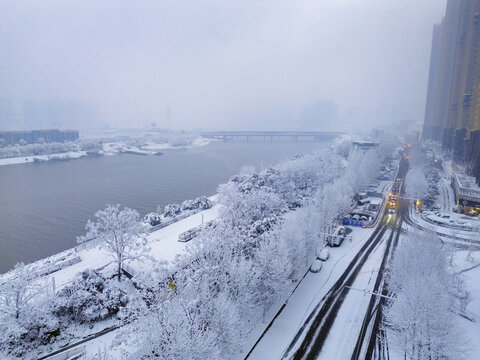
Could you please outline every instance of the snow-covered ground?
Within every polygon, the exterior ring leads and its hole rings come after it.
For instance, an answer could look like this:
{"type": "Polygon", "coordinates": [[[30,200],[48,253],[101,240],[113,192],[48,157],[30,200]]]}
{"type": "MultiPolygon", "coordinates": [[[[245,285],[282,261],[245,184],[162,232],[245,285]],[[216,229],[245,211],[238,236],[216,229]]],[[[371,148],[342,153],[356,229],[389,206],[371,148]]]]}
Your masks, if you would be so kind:
{"type": "Polygon", "coordinates": [[[442,236],[442,240],[449,242],[456,242],[464,245],[468,245],[470,239],[479,241],[480,237],[477,229],[480,229],[480,219],[477,217],[470,217],[453,212],[452,209],[454,206],[454,194],[449,181],[451,162],[449,161],[443,164],[443,171],[440,178],[438,187],[439,193],[436,204],[442,211],[425,211],[421,214],[417,214],[413,206],[409,206],[409,218],[416,224],[418,228],[435,233],[442,236]]]}
{"type": "Polygon", "coordinates": [[[390,233],[386,232],[382,240],[373,251],[359,273],[352,286],[352,289],[348,292],[340,310],[337,315],[326,340],[317,359],[331,360],[336,359],[341,360],[350,358],[355,347],[358,336],[361,330],[365,314],[372,296],[369,292],[373,291],[378,272],[380,268],[385,251],[386,244],[385,240],[390,233]]]}
{"type": "MultiPolygon", "coordinates": [[[[473,321],[457,315],[456,319],[461,331],[461,348],[465,349],[462,359],[480,359],[480,341],[478,341],[480,332],[480,282],[477,280],[480,279],[480,251],[472,251],[470,260],[468,257],[468,251],[456,251],[453,259],[452,270],[455,273],[461,273],[462,279],[469,294],[469,301],[466,309],[466,313],[473,321]]],[[[389,359],[394,360],[404,360],[404,354],[395,347],[389,347],[389,359]]],[[[391,335],[389,330],[387,330],[387,338],[391,338],[391,335]]]]}
{"type": "Polygon", "coordinates": [[[197,147],[204,146],[210,143],[211,140],[205,138],[199,137],[195,139],[188,145],[175,145],[167,142],[165,143],[161,143],[149,141],[144,144],[136,146],[130,145],[123,141],[108,141],[103,143],[103,155],[113,155],[121,153],[128,153],[142,155],[158,155],[161,151],[171,149],[181,149],[197,147]]]}
{"type": "MultiPolygon", "coordinates": [[[[359,250],[373,233],[374,229],[370,229],[352,228],[352,241],[344,241],[340,247],[331,249],[330,254],[330,258],[324,263],[320,272],[316,274],[309,272],[289,299],[285,308],[275,321],[251,354],[249,359],[279,359],[309,315],[342,274],[359,250]]],[[[258,325],[251,335],[245,353],[239,354],[236,359],[243,359],[272,319],[283,303],[277,304],[276,310],[272,308],[270,312],[270,318],[264,323],[258,325]]]]}
{"type": "MultiPolygon", "coordinates": [[[[122,153],[128,153],[140,155],[158,155],[162,150],[173,149],[183,149],[204,146],[210,143],[212,140],[200,137],[196,137],[187,144],[178,144],[167,142],[160,142],[148,141],[141,145],[131,145],[129,141],[123,140],[113,141],[115,140],[108,140],[103,142],[101,150],[96,152],[97,155],[114,155],[122,153]]],[[[5,158],[0,158],[0,166],[5,165],[11,165],[29,163],[37,161],[63,160],[78,159],[89,155],[86,151],[82,151],[73,151],[41,155],[33,155],[17,157],[5,158]]]]}
{"type": "Polygon", "coordinates": [[[68,152],[55,154],[42,155],[26,156],[0,159],[0,166],[5,165],[12,165],[25,163],[29,163],[37,161],[62,160],[77,159],[88,155],[85,151],[72,151],[68,152]]]}
{"type": "Polygon", "coordinates": [[[434,204],[440,209],[444,211],[451,211],[455,204],[455,199],[452,187],[451,188],[450,181],[446,178],[446,174],[440,178],[439,183],[439,195],[434,204]]]}
{"type": "MultiPolygon", "coordinates": [[[[220,205],[216,205],[209,209],[199,212],[184,219],[174,223],[166,227],[151,233],[148,237],[149,255],[153,258],[154,262],[172,261],[176,256],[181,254],[185,249],[186,243],[177,241],[180,234],[202,224],[217,218],[220,207],[220,205]]],[[[144,261],[133,261],[127,264],[128,269],[132,270],[134,274],[144,271],[149,272],[153,263],[144,261]]],[[[195,238],[190,241],[194,242],[195,238]]]]}
{"type": "Polygon", "coordinates": [[[471,252],[471,258],[468,260],[468,251],[458,251],[455,256],[454,261],[454,272],[462,272],[462,276],[467,289],[470,294],[470,303],[466,306],[466,311],[468,314],[473,316],[474,321],[470,321],[464,318],[459,318],[459,322],[465,333],[465,337],[467,341],[467,346],[470,350],[469,354],[471,359],[476,359],[480,358],[480,340],[479,342],[480,329],[480,251],[471,252]]]}
{"type": "MultiPolygon", "coordinates": [[[[149,234],[147,238],[150,250],[149,254],[156,261],[171,261],[185,249],[186,243],[177,241],[179,234],[201,224],[202,222],[202,216],[205,222],[215,219],[218,215],[219,205],[215,205],[210,209],[202,211],[149,234]]],[[[105,273],[109,273],[113,274],[115,271],[115,266],[111,261],[110,253],[104,248],[98,245],[90,249],[84,249],[77,252],[71,252],[72,256],[75,255],[80,257],[81,261],[73,265],[67,267],[46,276],[49,282],[54,281],[56,289],[59,290],[70,282],[77,273],[90,269],[101,269],[105,273]]],[[[149,263],[145,262],[137,263],[127,264],[136,271],[135,272],[143,270],[149,271],[149,263]]],[[[40,264],[49,259],[45,259],[38,262],[40,264]]],[[[195,242],[195,239],[190,240],[195,242]]]]}
{"type": "MultiPolygon", "coordinates": [[[[361,247],[370,236],[375,229],[353,228],[352,241],[344,241],[340,247],[330,249],[330,258],[323,263],[322,270],[318,273],[308,273],[288,300],[287,305],[283,311],[249,357],[249,359],[276,359],[280,357],[298,330],[312,310],[338,279],[361,247]]],[[[115,341],[122,329],[118,329],[86,343],[85,352],[86,356],[93,356],[104,349],[109,349],[109,354],[117,358],[121,358],[122,350],[131,350],[131,345],[119,344],[115,341]]],[[[236,354],[230,360],[240,360],[244,358],[279,310],[290,293],[286,293],[286,297],[272,306],[267,315],[264,322],[259,323],[244,342],[243,351],[236,354]]],[[[182,244],[175,240],[179,230],[173,230],[163,233],[153,234],[152,240],[157,239],[159,244],[165,244],[171,251],[165,253],[161,252],[162,247],[158,247],[158,254],[152,245],[152,253],[161,260],[169,260],[169,254],[174,254],[176,248],[180,253],[182,244]]],[[[184,225],[193,226],[201,220],[201,216],[192,219],[188,218],[184,225]]],[[[217,209],[212,208],[209,216],[215,216],[217,209]]]]}
{"type": "Polygon", "coordinates": [[[476,217],[470,217],[466,215],[456,213],[449,211],[423,211],[421,218],[436,225],[444,227],[452,227],[466,230],[470,231],[480,226],[480,220],[476,217]]]}
{"type": "MultiPolygon", "coordinates": [[[[113,275],[116,271],[116,266],[111,260],[110,253],[101,246],[97,245],[92,247],[79,250],[71,249],[36,262],[31,265],[39,272],[71,259],[79,257],[80,261],[38,279],[38,281],[45,281],[50,284],[55,284],[56,291],[60,290],[72,281],[75,275],[88,269],[95,269],[108,276],[113,275]]],[[[141,271],[149,271],[155,263],[169,262],[184,251],[187,244],[178,241],[179,234],[205,222],[213,220],[218,217],[219,205],[215,205],[211,208],[201,211],[151,233],[147,237],[152,262],[141,262],[128,264],[129,270],[133,269],[135,274],[141,271]]],[[[73,329],[69,329],[69,333],[76,335],[71,341],[74,342],[116,324],[118,320],[114,318],[96,323],[93,328],[77,326],[73,329]]],[[[107,343],[110,347],[118,332],[115,330],[86,343],[87,354],[94,356],[107,343]]],[[[116,345],[112,347],[115,358],[120,358],[120,349],[116,345]]],[[[11,273],[7,273],[1,276],[5,281],[11,273]]],[[[209,198],[214,201],[216,195],[209,198]]],[[[193,238],[192,242],[197,241],[193,238]]]]}
{"type": "MultiPolygon", "coordinates": [[[[444,236],[443,240],[453,242],[452,237],[462,238],[466,240],[457,239],[456,242],[466,245],[468,244],[468,240],[480,240],[479,233],[475,231],[451,227],[447,226],[450,224],[450,220],[454,220],[454,223],[461,225],[461,222],[466,221],[468,225],[472,227],[472,229],[476,229],[480,227],[480,220],[477,218],[469,218],[452,212],[442,211],[442,214],[450,216],[447,218],[443,218],[446,226],[439,226],[431,221],[427,221],[425,217],[421,214],[417,214],[414,207],[410,205],[409,210],[409,217],[419,228],[436,233],[441,236],[444,236]]],[[[444,193],[449,190],[446,188],[439,187],[439,198],[442,198],[444,193]]],[[[436,214],[428,212],[426,215],[431,216],[436,214]]],[[[437,220],[441,220],[442,218],[436,215],[437,220]]]]}
{"type": "MultiPolygon", "coordinates": [[[[405,224],[404,229],[408,232],[418,231],[418,229],[438,234],[444,242],[461,245],[467,248],[471,246],[470,240],[476,245],[471,247],[471,258],[468,257],[469,250],[456,249],[453,253],[453,262],[451,271],[460,275],[469,294],[469,301],[465,311],[466,315],[474,321],[460,316],[456,318],[463,334],[460,338],[465,342],[461,344],[466,350],[465,359],[480,359],[480,343],[478,339],[480,332],[480,251],[478,251],[478,243],[480,239],[480,235],[477,230],[480,226],[479,218],[454,213],[455,200],[453,190],[450,183],[451,173],[451,161],[443,161],[443,169],[438,185],[439,195],[435,204],[441,211],[424,211],[422,215],[416,213],[414,206],[409,207],[409,217],[414,222],[414,226],[405,224]]],[[[393,348],[389,348],[389,358],[393,360],[400,360],[404,358],[404,353],[399,353],[393,348]]]]}

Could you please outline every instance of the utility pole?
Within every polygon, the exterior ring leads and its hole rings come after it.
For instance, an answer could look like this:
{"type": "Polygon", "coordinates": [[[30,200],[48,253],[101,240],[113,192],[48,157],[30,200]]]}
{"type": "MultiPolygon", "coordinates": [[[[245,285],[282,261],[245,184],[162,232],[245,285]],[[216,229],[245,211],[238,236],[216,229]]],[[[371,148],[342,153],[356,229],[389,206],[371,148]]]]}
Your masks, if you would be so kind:
{"type": "Polygon", "coordinates": [[[171,116],[170,109],[170,102],[167,102],[166,109],[166,124],[167,129],[169,129],[171,128],[170,117],[171,116]]]}

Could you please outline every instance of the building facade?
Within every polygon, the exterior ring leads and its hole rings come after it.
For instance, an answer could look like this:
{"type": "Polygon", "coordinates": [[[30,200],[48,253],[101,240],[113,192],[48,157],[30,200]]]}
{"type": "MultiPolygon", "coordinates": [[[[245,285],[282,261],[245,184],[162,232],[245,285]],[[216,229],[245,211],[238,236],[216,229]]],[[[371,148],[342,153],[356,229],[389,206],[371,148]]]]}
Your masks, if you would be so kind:
{"type": "Polygon", "coordinates": [[[423,133],[424,138],[441,142],[445,150],[451,151],[456,162],[464,165],[468,172],[475,177],[480,185],[480,0],[448,0],[445,16],[440,24],[435,25],[433,30],[429,77],[423,133]]]}
{"type": "Polygon", "coordinates": [[[465,213],[469,215],[478,215],[480,212],[480,187],[475,183],[474,178],[463,173],[454,171],[452,174],[451,184],[454,191],[456,205],[458,210],[462,213],[465,213]]]}
{"type": "Polygon", "coordinates": [[[50,129],[46,130],[20,131],[8,131],[0,132],[0,138],[5,145],[11,145],[18,144],[22,142],[29,144],[32,144],[38,142],[44,142],[48,143],[57,142],[74,141],[79,138],[79,131],[75,130],[69,130],[61,131],[57,129],[50,129]]]}

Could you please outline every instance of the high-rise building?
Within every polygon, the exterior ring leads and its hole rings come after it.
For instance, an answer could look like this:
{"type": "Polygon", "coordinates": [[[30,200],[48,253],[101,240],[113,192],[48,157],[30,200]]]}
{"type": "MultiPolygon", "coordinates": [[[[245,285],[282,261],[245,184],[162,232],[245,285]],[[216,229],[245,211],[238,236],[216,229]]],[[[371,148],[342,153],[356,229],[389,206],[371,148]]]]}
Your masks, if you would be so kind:
{"type": "Polygon", "coordinates": [[[432,42],[429,77],[423,134],[424,138],[441,141],[444,149],[453,151],[455,161],[464,165],[477,179],[480,184],[480,0],[448,0],[447,4],[446,15],[440,24],[434,25],[432,42]]]}
{"type": "Polygon", "coordinates": [[[441,54],[442,46],[442,34],[444,25],[444,21],[440,24],[434,25],[431,49],[432,54],[430,59],[429,76],[425,113],[425,117],[423,129],[423,136],[429,138],[436,140],[440,140],[439,127],[440,109],[441,107],[440,102],[441,94],[440,96],[441,86],[442,64],[441,57],[433,54],[441,54]]]}
{"type": "Polygon", "coordinates": [[[449,102],[451,91],[451,85],[454,71],[455,49],[458,29],[460,6],[460,1],[454,0],[447,1],[447,9],[446,14],[441,23],[434,26],[432,42],[430,68],[424,129],[424,136],[437,141],[441,141],[446,145],[450,138],[449,133],[452,131],[447,130],[447,120],[450,107],[449,102]]]}

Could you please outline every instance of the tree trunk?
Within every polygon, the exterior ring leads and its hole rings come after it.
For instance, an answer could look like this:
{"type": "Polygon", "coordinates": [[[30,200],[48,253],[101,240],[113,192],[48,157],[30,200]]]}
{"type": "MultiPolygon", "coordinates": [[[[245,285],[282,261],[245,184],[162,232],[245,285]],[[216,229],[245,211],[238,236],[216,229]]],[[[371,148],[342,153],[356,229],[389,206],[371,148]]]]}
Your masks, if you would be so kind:
{"type": "Polygon", "coordinates": [[[121,281],[121,265],[122,264],[118,263],[118,271],[117,273],[118,277],[118,281],[121,281]]]}
{"type": "Polygon", "coordinates": [[[16,308],[16,319],[18,319],[20,314],[20,295],[18,291],[16,294],[16,300],[15,304],[16,308]]]}

